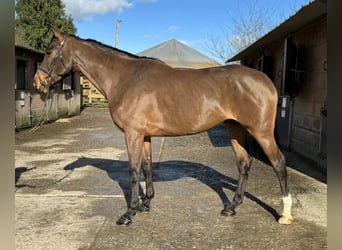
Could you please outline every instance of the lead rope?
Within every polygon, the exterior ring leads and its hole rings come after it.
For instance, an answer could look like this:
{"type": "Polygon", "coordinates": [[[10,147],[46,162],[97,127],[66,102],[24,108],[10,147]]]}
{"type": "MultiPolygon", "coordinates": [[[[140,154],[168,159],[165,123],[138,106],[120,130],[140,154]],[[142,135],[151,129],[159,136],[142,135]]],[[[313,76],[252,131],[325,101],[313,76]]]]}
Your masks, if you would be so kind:
{"type": "MultiPolygon", "coordinates": [[[[35,126],[26,133],[24,133],[24,136],[29,136],[36,132],[48,119],[48,116],[51,110],[53,102],[54,95],[52,94],[54,93],[53,88],[50,92],[50,87],[46,88],[48,89],[47,93],[45,97],[43,109],[39,119],[35,126]],[[50,107],[46,111],[47,105],[47,101],[49,97],[50,94],[51,96],[51,100],[50,107]],[[43,121],[42,119],[45,112],[45,117],[43,121]]],[[[24,184],[15,185],[15,191],[16,193],[19,188],[25,187],[34,188],[38,188],[50,186],[58,183],[70,176],[74,170],[75,169],[71,169],[67,174],[60,178],[54,181],[44,184],[40,185],[36,185],[24,184]]],[[[58,52],[58,57],[59,55],[61,59],[62,58],[60,54],[61,54],[61,48],[58,52]]],[[[28,169],[28,171],[38,168],[35,166],[31,167],[33,168],[28,169]]],[[[61,47],[62,49],[64,43],[65,38],[61,43],[61,47]]],[[[65,63],[61,60],[62,63],[65,68],[65,63]]],[[[54,66],[57,60],[54,60],[54,66]]],[[[50,17],[50,11],[49,13],[49,19],[50,17]]],[[[41,79],[40,82],[42,83],[41,79]]]]}
{"type": "MultiPolygon", "coordinates": [[[[24,136],[29,136],[36,132],[48,119],[48,116],[51,110],[53,102],[53,88],[50,92],[50,88],[48,88],[48,91],[45,97],[43,109],[43,111],[40,117],[38,122],[36,124],[31,130],[24,134],[24,136]],[[47,111],[47,101],[50,94],[52,97],[51,104],[47,111]],[[45,112],[45,117],[43,121],[42,119],[45,112]]],[[[19,188],[27,187],[32,188],[40,188],[50,186],[58,183],[70,176],[74,170],[75,169],[71,169],[67,174],[60,178],[54,181],[45,184],[39,185],[21,184],[15,185],[15,191],[16,193],[19,188]]],[[[30,171],[38,168],[35,165],[31,168],[27,170],[30,171]]]]}
{"type": "MultiPolygon", "coordinates": [[[[43,111],[37,123],[31,130],[24,134],[25,136],[29,136],[31,135],[41,127],[48,119],[48,115],[50,112],[52,107],[53,101],[53,88],[51,92],[50,93],[50,88],[47,82],[40,79],[39,75],[38,75],[40,83],[45,87],[49,90],[48,91],[45,98],[44,104],[43,111]],[[51,103],[49,108],[47,112],[45,111],[47,104],[47,100],[50,94],[51,93],[52,93],[51,98],[51,103]],[[43,116],[44,112],[46,112],[45,119],[42,121],[43,116]]],[[[52,60],[51,64],[48,68],[48,70],[42,69],[44,68],[39,67],[39,70],[43,71],[44,73],[48,74],[49,78],[49,82],[51,79],[51,75],[52,71],[53,71],[58,59],[60,59],[63,66],[66,68],[65,64],[62,59],[62,50],[64,45],[65,39],[65,35],[64,38],[62,42],[60,43],[57,55],[52,60]]]]}
{"type": "MultiPolygon", "coordinates": [[[[51,92],[49,88],[44,101],[43,111],[40,117],[38,122],[36,124],[31,130],[24,134],[24,136],[29,136],[36,132],[48,119],[48,116],[51,110],[53,102],[53,88],[51,92]],[[47,101],[50,94],[52,97],[51,104],[47,111],[47,101]],[[42,119],[44,115],[45,112],[45,116],[44,120],[42,120],[42,119]]],[[[46,184],[39,185],[21,184],[15,185],[15,192],[20,188],[26,187],[33,188],[38,188],[50,186],[58,183],[70,176],[74,169],[71,169],[66,175],[54,181],[50,182],[46,184]]],[[[30,171],[38,168],[35,166],[31,168],[27,170],[30,171]]]]}
{"type": "MultiPolygon", "coordinates": [[[[58,183],[62,181],[71,175],[74,170],[75,169],[70,169],[67,174],[60,178],[54,181],[44,184],[39,185],[21,184],[15,184],[15,192],[19,189],[24,187],[33,188],[38,188],[47,187],[58,183]]],[[[34,166],[31,168],[27,170],[30,171],[38,168],[35,166],[34,166]]]]}
{"type": "Polygon", "coordinates": [[[38,121],[34,126],[34,127],[29,130],[28,132],[24,133],[23,132],[23,136],[29,136],[35,133],[48,119],[49,114],[52,107],[53,101],[53,91],[54,90],[50,91],[50,88],[48,88],[48,91],[46,95],[44,100],[44,104],[43,109],[38,121]],[[51,95],[51,101],[49,109],[47,111],[47,101],[50,95],[51,95]],[[45,118],[43,120],[43,118],[45,114],[45,118]]]}

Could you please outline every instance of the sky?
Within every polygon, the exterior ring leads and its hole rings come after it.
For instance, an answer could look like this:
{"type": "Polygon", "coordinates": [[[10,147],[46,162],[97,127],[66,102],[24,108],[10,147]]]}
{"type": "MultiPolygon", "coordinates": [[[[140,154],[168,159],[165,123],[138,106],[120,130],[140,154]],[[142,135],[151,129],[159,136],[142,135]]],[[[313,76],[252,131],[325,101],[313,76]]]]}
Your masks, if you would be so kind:
{"type": "Polygon", "coordinates": [[[310,0],[245,0],[243,1],[235,0],[123,0],[61,0],[64,1],[66,13],[72,15],[77,31],[76,35],[81,38],[88,39],[93,39],[111,46],[115,47],[116,20],[121,20],[119,27],[119,31],[118,48],[129,52],[135,54],[174,38],[207,56],[222,63],[219,59],[214,57],[207,49],[208,39],[212,37],[220,36],[232,27],[232,19],[236,18],[240,15],[246,14],[247,7],[256,2],[259,8],[270,10],[272,14],[272,23],[278,25],[292,15],[310,0]]]}

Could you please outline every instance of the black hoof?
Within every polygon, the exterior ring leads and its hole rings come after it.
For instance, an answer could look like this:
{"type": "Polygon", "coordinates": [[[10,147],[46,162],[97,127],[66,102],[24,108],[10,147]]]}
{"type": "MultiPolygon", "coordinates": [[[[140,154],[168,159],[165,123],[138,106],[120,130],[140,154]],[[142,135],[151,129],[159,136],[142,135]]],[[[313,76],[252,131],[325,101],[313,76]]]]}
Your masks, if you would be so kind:
{"type": "Polygon", "coordinates": [[[230,208],[226,208],[222,210],[221,213],[222,216],[232,216],[236,215],[236,214],[235,210],[234,210],[230,208]]]}
{"type": "Polygon", "coordinates": [[[133,216],[127,215],[129,214],[125,214],[123,215],[118,219],[116,223],[118,224],[116,225],[123,225],[127,226],[131,224],[133,221],[133,216]]]}
{"type": "Polygon", "coordinates": [[[138,208],[138,211],[141,212],[146,213],[150,211],[150,206],[143,203],[141,203],[138,208]]]}

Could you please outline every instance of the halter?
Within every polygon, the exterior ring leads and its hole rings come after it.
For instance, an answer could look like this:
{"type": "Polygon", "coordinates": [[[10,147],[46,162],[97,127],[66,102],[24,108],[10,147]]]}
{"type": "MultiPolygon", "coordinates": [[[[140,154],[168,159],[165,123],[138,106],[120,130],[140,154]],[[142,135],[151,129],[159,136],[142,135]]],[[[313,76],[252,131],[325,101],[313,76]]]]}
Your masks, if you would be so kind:
{"type": "Polygon", "coordinates": [[[65,68],[67,68],[65,64],[62,59],[62,50],[64,45],[65,37],[64,35],[64,38],[60,44],[59,43],[58,51],[54,58],[52,59],[51,63],[48,67],[48,71],[40,66],[37,69],[41,71],[48,75],[48,78],[44,80],[40,79],[39,73],[38,76],[41,85],[40,89],[42,92],[44,88],[47,88],[47,91],[44,102],[43,112],[40,117],[39,120],[35,126],[26,134],[27,136],[32,134],[42,126],[48,119],[48,115],[52,106],[52,101],[48,110],[46,110],[47,106],[47,102],[48,98],[51,93],[53,94],[52,90],[50,89],[50,85],[52,78],[51,74],[55,67],[57,63],[57,60],[60,59],[62,64],[65,68]],[[46,112],[46,114],[44,120],[43,119],[43,113],[46,112]]]}
{"type": "Polygon", "coordinates": [[[40,83],[42,87],[50,88],[49,84],[52,80],[52,73],[57,63],[57,62],[59,58],[61,62],[64,67],[67,68],[62,58],[62,51],[64,44],[65,40],[65,36],[64,38],[60,44],[59,43],[58,51],[54,58],[52,60],[50,65],[49,65],[47,70],[39,66],[38,69],[48,75],[48,76],[47,80],[44,80],[44,81],[40,79],[40,83]]]}

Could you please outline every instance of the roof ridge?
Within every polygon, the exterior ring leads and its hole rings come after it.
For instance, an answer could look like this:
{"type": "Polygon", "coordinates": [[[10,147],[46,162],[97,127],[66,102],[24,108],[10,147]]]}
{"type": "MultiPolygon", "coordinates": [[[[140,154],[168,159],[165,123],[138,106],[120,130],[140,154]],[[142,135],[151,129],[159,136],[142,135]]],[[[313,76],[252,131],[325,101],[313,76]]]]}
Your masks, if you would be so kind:
{"type": "Polygon", "coordinates": [[[176,65],[179,67],[190,67],[191,64],[194,67],[198,67],[199,65],[203,65],[203,67],[216,66],[221,65],[213,59],[205,55],[186,44],[174,38],[168,40],[152,47],[137,54],[137,55],[142,56],[147,56],[157,58],[169,64],[176,65]]]}

